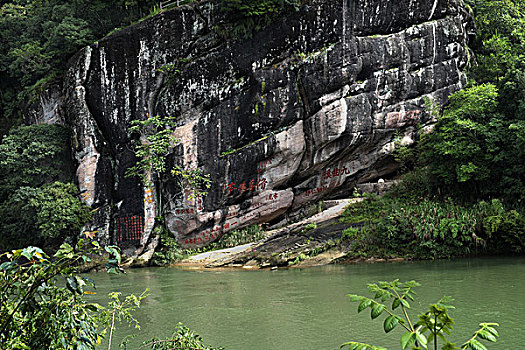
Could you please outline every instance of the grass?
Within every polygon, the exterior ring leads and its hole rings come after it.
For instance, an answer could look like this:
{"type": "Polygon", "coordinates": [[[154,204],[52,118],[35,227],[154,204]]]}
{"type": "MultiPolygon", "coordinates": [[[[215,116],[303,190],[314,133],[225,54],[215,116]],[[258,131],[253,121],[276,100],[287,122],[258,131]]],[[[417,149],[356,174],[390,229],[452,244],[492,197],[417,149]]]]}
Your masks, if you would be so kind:
{"type": "MultiPolygon", "coordinates": [[[[167,7],[161,9],[159,5],[156,5],[151,9],[149,14],[137,20],[130,23],[129,25],[115,28],[108,33],[105,37],[107,37],[126,28],[127,28],[142,22],[159,14],[175,7],[177,7],[176,1],[175,1],[167,7]]],[[[181,0],[179,3],[179,7],[187,4],[192,3],[196,0],[181,0]]]]}
{"type": "Polygon", "coordinates": [[[226,233],[217,241],[203,247],[191,249],[187,249],[180,246],[169,232],[164,229],[161,238],[162,247],[159,252],[155,252],[153,263],[158,266],[167,265],[183,260],[193,255],[206,252],[234,247],[240,245],[252,243],[265,238],[265,234],[260,225],[254,224],[243,229],[230,231],[226,233]]]}

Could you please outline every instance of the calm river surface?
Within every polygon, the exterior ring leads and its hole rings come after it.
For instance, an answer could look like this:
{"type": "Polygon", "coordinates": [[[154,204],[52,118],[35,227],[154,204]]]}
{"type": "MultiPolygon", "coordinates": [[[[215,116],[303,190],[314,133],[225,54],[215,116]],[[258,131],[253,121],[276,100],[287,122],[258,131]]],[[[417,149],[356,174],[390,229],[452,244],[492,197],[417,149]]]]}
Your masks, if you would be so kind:
{"type": "Polygon", "coordinates": [[[178,322],[182,322],[201,335],[208,344],[222,346],[227,350],[271,350],[338,349],[344,341],[355,340],[396,349],[400,348],[399,341],[402,331],[400,327],[387,336],[382,330],[383,316],[371,322],[369,312],[356,313],[357,304],[348,302],[347,293],[366,295],[366,283],[381,280],[416,280],[422,284],[412,310],[419,313],[427,305],[438,300],[444,295],[453,296],[457,310],[451,311],[457,325],[453,340],[460,343],[469,338],[480,322],[500,322],[500,340],[489,349],[525,349],[525,340],[522,321],[525,314],[525,258],[488,258],[446,261],[362,264],[339,266],[328,266],[303,269],[286,269],[273,271],[215,270],[196,271],[177,268],[147,268],[128,270],[127,274],[118,276],[96,273],[88,275],[97,283],[97,300],[114,289],[125,294],[139,294],[148,287],[151,294],[135,314],[141,325],[140,332],[122,325],[117,333],[117,341],[127,334],[137,333],[138,339],[167,336],[178,322]]]}

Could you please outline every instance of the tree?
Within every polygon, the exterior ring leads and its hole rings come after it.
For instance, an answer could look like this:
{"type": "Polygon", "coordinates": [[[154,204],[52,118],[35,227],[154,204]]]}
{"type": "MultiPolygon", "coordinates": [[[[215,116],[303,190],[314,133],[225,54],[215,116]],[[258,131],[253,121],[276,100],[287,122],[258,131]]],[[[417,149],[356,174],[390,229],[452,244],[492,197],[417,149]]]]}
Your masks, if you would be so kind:
{"type": "MultiPolygon", "coordinates": [[[[38,247],[28,247],[1,254],[0,258],[3,262],[0,266],[0,349],[94,350],[101,343],[101,339],[109,333],[110,337],[118,323],[123,322],[138,325],[132,314],[147,295],[147,291],[138,296],[130,295],[121,300],[120,293],[114,292],[109,295],[110,301],[106,307],[99,304],[86,301],[84,295],[93,294],[94,282],[79,275],[79,267],[104,253],[107,255],[106,271],[117,274],[121,260],[118,247],[112,246],[101,247],[96,241],[90,242],[80,240],[75,247],[65,243],[51,258],[38,247]]],[[[147,340],[137,349],[221,350],[204,344],[201,338],[180,323],[169,338],[147,340]]],[[[122,347],[126,348],[127,341],[123,341],[122,347]]]]}
{"type": "Polygon", "coordinates": [[[179,141],[173,134],[176,126],[175,119],[171,117],[147,116],[146,120],[134,120],[130,129],[130,133],[138,135],[139,139],[135,147],[135,153],[138,159],[137,164],[127,169],[126,176],[138,176],[145,185],[153,185],[153,182],[159,180],[162,175],[167,171],[166,158],[172,149],[179,141]]]}
{"type": "Polygon", "coordinates": [[[69,236],[77,237],[81,229],[91,218],[91,209],[78,198],[78,188],[71,183],[67,184],[56,182],[38,188],[26,187],[20,187],[4,202],[0,204],[0,210],[2,237],[0,241],[0,250],[5,250],[30,244],[41,244],[46,247],[56,247],[69,236]]]}
{"type": "Polygon", "coordinates": [[[10,249],[32,244],[56,246],[69,235],[77,235],[86,222],[91,219],[91,210],[79,200],[77,186],[66,182],[72,179],[71,162],[69,155],[69,134],[65,127],[54,125],[19,126],[0,142],[0,211],[2,235],[0,241],[0,249],[10,249]]]}
{"type": "Polygon", "coordinates": [[[161,198],[160,190],[162,182],[171,174],[177,177],[180,190],[186,189],[190,190],[189,199],[192,199],[206,195],[206,191],[210,186],[209,175],[203,175],[201,169],[185,169],[177,164],[168,171],[167,164],[167,157],[172,151],[176,144],[180,142],[174,135],[176,124],[173,117],[149,116],[144,120],[134,120],[130,129],[130,133],[137,135],[139,139],[135,147],[135,153],[138,159],[136,165],[127,169],[126,176],[138,176],[145,186],[155,186],[157,201],[161,198]]]}
{"type": "Polygon", "coordinates": [[[420,163],[419,171],[428,170],[428,181],[436,194],[450,196],[466,201],[482,199],[502,198],[507,206],[518,207],[522,205],[525,194],[525,165],[523,129],[525,125],[525,0],[468,0],[467,3],[472,7],[477,29],[477,36],[473,46],[476,57],[475,63],[468,73],[471,81],[467,88],[450,96],[450,105],[446,107],[433,132],[423,138],[423,142],[414,152],[420,163]]]}
{"type": "Polygon", "coordinates": [[[59,76],[63,73],[69,58],[82,47],[106,35],[115,28],[128,25],[142,17],[158,2],[153,0],[138,1],[134,0],[78,0],[72,1],[50,0],[12,0],[1,2],[0,10],[0,135],[4,134],[21,119],[20,105],[29,98],[41,83],[50,81],[49,77],[59,76]]]}
{"type": "Polygon", "coordinates": [[[69,132],[65,127],[57,125],[32,125],[30,126],[21,126],[12,130],[9,135],[5,136],[0,144],[0,201],[6,200],[8,196],[22,186],[39,187],[46,183],[57,181],[67,182],[72,179],[69,155],[69,132]]]}
{"type": "MultiPolygon", "coordinates": [[[[91,254],[99,254],[103,251],[97,242],[88,243],[80,240],[75,248],[64,243],[51,259],[38,247],[29,247],[4,253],[0,256],[4,262],[0,266],[0,343],[3,349],[93,349],[100,340],[97,328],[97,312],[103,307],[93,303],[88,303],[83,300],[84,293],[89,293],[85,288],[93,285],[89,279],[77,275],[79,263],[91,261],[91,254]]],[[[107,265],[108,271],[116,272],[121,257],[117,248],[108,246],[104,250],[111,255],[107,265]]]]}
{"type": "Polygon", "coordinates": [[[471,68],[470,76],[479,83],[491,83],[496,85],[500,92],[500,110],[510,119],[518,119],[523,120],[525,116],[525,91],[524,87],[525,65],[525,1],[521,0],[472,0],[468,1],[474,9],[474,15],[477,28],[477,36],[474,47],[478,64],[471,68]]]}
{"type": "Polygon", "coordinates": [[[523,182],[523,152],[515,146],[523,143],[512,127],[514,121],[509,119],[499,112],[499,95],[496,86],[489,84],[473,85],[450,96],[450,104],[439,119],[433,131],[424,137],[421,147],[421,163],[427,167],[436,186],[446,193],[468,199],[486,198],[503,196],[516,203],[520,202],[525,194],[525,186],[523,182]]]}

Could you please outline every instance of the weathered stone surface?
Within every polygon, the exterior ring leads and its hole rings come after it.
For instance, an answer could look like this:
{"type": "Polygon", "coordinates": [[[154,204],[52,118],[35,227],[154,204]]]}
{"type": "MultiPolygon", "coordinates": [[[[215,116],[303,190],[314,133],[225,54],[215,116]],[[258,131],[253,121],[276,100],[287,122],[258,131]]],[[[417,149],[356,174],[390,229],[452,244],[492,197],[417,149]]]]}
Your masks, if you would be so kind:
{"type": "Polygon", "coordinates": [[[62,112],[63,96],[60,85],[51,84],[43,91],[32,99],[30,99],[24,103],[23,110],[24,122],[27,124],[57,124],[64,125],[65,123],[64,117],[62,112]]]}
{"type": "Polygon", "coordinates": [[[71,62],[65,82],[65,116],[74,133],[74,145],[79,183],[86,202],[99,210],[91,228],[110,241],[115,239],[115,220],[124,216],[144,216],[146,229],[136,252],[142,254],[153,228],[154,217],[163,212],[168,228],[184,246],[200,246],[216,240],[225,232],[251,224],[279,219],[309,203],[322,199],[342,197],[352,192],[354,185],[390,176],[397,169],[391,156],[395,135],[408,145],[417,137],[416,125],[429,126],[433,121],[423,110],[423,96],[444,103],[447,95],[463,86],[465,79],[461,71],[467,62],[466,43],[467,17],[460,0],[310,0],[300,10],[274,22],[248,39],[225,42],[213,28],[224,18],[216,2],[204,2],[171,10],[108,37],[78,53],[71,62]],[[162,184],[160,201],[136,179],[124,177],[125,170],[136,162],[128,129],[132,120],[145,118],[149,115],[175,116],[179,126],[176,135],[182,140],[169,158],[171,163],[200,169],[211,176],[213,186],[202,202],[187,199],[173,179],[162,184]],[[176,67],[180,74],[166,73],[165,67],[176,67]]]}
{"type": "Polygon", "coordinates": [[[244,265],[250,261],[252,265],[260,267],[287,266],[291,264],[299,266],[311,266],[321,264],[327,264],[343,256],[349,250],[345,248],[348,244],[340,242],[342,231],[352,225],[340,222],[340,216],[348,205],[362,201],[363,197],[336,201],[332,201],[332,206],[327,209],[308,218],[275,230],[271,232],[270,236],[263,240],[253,244],[247,249],[209,261],[203,261],[203,265],[207,267],[216,267],[244,265]]]}

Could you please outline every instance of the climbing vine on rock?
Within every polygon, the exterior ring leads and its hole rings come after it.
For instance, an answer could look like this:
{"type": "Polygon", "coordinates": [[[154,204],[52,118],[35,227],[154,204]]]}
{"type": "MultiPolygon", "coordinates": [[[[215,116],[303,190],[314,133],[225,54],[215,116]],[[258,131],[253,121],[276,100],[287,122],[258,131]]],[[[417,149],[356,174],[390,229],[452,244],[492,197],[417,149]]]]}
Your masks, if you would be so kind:
{"type": "Polygon", "coordinates": [[[136,165],[127,169],[126,176],[137,176],[147,185],[151,185],[153,181],[166,172],[166,158],[175,144],[180,141],[174,136],[175,122],[173,117],[149,116],[144,120],[134,120],[130,129],[130,133],[140,134],[140,139],[135,147],[135,152],[138,160],[136,165]],[[155,178],[151,180],[150,176],[155,178]]]}
{"type": "Polygon", "coordinates": [[[167,157],[171,153],[174,146],[181,141],[174,136],[176,124],[173,117],[150,116],[145,120],[134,120],[130,129],[131,133],[139,134],[140,138],[135,147],[136,155],[138,159],[136,165],[127,169],[126,176],[138,176],[146,186],[151,186],[157,182],[161,181],[163,176],[171,174],[177,178],[180,188],[189,190],[188,198],[192,199],[203,196],[207,194],[206,190],[211,187],[209,175],[204,175],[200,169],[186,169],[178,165],[168,172],[167,165],[167,157]]]}

